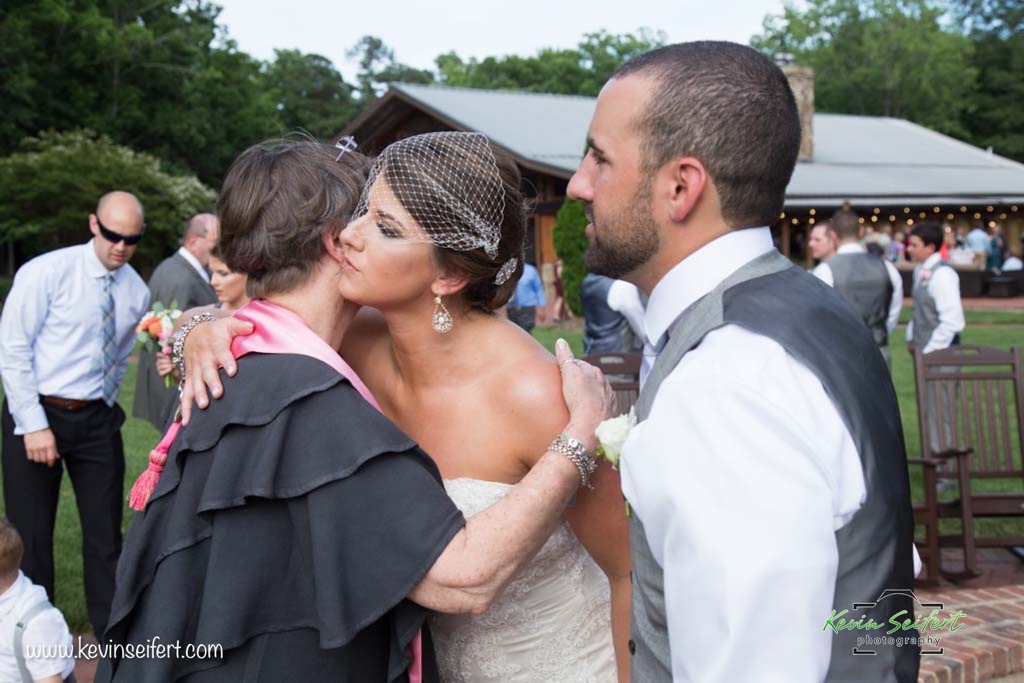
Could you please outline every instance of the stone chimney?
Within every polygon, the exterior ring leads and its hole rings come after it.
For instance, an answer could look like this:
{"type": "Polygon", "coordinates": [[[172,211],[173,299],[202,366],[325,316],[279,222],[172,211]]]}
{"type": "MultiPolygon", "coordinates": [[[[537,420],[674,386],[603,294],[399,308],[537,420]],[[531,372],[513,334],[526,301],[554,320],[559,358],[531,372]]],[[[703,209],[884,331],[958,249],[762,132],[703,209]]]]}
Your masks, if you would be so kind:
{"type": "Polygon", "coordinates": [[[787,78],[795,97],[798,108],[801,127],[801,143],[798,160],[810,160],[813,156],[813,120],[815,108],[814,101],[814,73],[812,68],[798,66],[792,63],[792,55],[778,55],[776,59],[787,78]]]}

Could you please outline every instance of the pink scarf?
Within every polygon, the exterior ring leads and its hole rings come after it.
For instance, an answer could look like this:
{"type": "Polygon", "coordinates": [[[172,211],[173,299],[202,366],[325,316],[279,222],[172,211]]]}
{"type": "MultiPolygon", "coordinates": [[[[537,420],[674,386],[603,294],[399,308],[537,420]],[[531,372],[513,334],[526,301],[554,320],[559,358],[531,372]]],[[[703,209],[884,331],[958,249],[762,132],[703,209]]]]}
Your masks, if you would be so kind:
{"type": "MultiPolygon", "coordinates": [[[[249,353],[286,354],[300,354],[320,360],[345,377],[366,401],[379,411],[379,406],[372,394],[355,372],[323,339],[313,332],[300,316],[282,307],[263,300],[254,299],[234,313],[234,317],[254,324],[254,332],[250,335],[234,337],[231,346],[232,355],[237,359],[249,353]]],[[[170,448],[181,427],[180,418],[173,422],[159,443],[149,456],[149,465],[133,485],[129,497],[129,506],[138,511],[144,510],[164,468],[170,448]]],[[[418,632],[409,646],[413,661],[408,671],[410,683],[422,683],[422,632],[418,632]]]]}

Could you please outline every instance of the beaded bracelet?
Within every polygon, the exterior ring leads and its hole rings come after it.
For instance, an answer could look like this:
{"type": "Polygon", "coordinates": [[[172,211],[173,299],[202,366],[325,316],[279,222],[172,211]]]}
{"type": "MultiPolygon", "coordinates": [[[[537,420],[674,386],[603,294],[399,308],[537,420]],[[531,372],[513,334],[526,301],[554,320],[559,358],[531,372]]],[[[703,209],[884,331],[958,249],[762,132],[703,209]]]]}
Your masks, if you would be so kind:
{"type": "Polygon", "coordinates": [[[205,312],[196,314],[179,329],[173,336],[172,353],[171,358],[173,363],[179,371],[181,382],[184,382],[185,376],[184,345],[187,335],[199,324],[203,322],[211,322],[217,319],[215,316],[208,312],[205,312]]]}
{"type": "Polygon", "coordinates": [[[565,455],[579,469],[581,480],[581,485],[593,489],[589,480],[598,467],[594,454],[588,451],[582,442],[565,434],[561,434],[549,445],[549,450],[565,455]]]}

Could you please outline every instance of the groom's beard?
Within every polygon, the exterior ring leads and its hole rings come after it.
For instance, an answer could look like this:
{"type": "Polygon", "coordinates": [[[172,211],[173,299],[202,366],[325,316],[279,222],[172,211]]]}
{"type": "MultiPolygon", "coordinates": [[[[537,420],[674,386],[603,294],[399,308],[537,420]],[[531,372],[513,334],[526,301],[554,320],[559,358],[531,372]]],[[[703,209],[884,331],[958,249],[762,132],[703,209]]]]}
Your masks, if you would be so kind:
{"type": "Polygon", "coordinates": [[[643,182],[626,206],[620,211],[597,220],[591,204],[586,204],[585,211],[593,227],[587,250],[584,255],[584,264],[587,271],[617,279],[635,271],[650,260],[659,250],[660,241],[656,225],[651,215],[651,205],[650,198],[652,182],[643,182]]]}

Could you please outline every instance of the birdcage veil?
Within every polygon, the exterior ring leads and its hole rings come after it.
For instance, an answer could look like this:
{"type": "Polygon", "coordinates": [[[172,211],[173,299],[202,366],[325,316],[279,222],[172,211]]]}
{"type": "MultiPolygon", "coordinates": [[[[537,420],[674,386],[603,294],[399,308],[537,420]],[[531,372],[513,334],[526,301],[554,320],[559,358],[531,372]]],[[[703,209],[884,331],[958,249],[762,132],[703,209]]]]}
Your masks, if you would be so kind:
{"type": "MultiPolygon", "coordinates": [[[[483,134],[464,132],[434,132],[402,139],[388,146],[373,163],[368,180],[352,220],[366,215],[370,210],[392,214],[397,207],[387,205],[395,201],[414,218],[420,229],[403,234],[404,239],[429,242],[438,246],[458,251],[468,251],[480,248],[492,259],[497,257],[505,208],[506,197],[498,165],[487,138],[483,134]],[[372,207],[370,200],[373,188],[382,179],[391,193],[375,192],[372,207]]],[[[501,285],[516,268],[505,263],[499,271],[496,283],[501,285]]]]}

